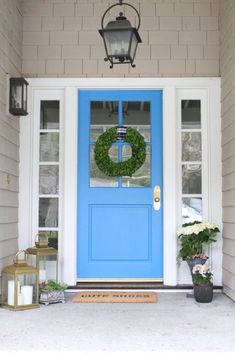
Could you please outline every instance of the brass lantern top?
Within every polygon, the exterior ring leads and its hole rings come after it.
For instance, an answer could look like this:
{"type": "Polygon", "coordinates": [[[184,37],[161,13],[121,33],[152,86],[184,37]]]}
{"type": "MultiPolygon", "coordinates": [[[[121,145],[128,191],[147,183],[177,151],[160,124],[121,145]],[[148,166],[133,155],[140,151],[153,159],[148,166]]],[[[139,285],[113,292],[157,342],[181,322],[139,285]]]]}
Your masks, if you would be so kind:
{"type": "Polygon", "coordinates": [[[35,247],[28,248],[26,251],[28,255],[44,256],[57,255],[58,253],[57,249],[56,249],[52,247],[46,246],[48,247],[39,247],[35,246],[35,247]]]}
{"type": "Polygon", "coordinates": [[[27,260],[27,256],[26,251],[22,251],[21,249],[14,257],[13,260],[13,264],[5,267],[2,272],[4,274],[13,275],[32,274],[37,274],[38,272],[36,268],[32,266],[28,265],[27,260]],[[21,254],[24,253],[24,258],[22,259],[19,258],[20,253],[21,254]]]}
{"type": "Polygon", "coordinates": [[[44,233],[40,234],[42,233],[40,233],[36,235],[35,246],[38,248],[44,248],[48,247],[48,236],[44,233]]]}

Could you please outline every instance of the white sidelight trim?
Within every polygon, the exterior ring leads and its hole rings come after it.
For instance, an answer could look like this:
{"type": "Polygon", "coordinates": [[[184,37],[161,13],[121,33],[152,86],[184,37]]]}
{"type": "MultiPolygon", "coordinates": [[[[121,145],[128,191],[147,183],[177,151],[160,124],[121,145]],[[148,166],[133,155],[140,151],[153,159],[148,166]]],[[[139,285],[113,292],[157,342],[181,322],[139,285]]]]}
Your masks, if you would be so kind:
{"type": "Polygon", "coordinates": [[[75,284],[77,276],[76,277],[77,262],[76,258],[77,252],[77,147],[78,125],[78,98],[77,89],[73,87],[67,87],[65,91],[65,129],[64,138],[65,144],[64,148],[65,152],[64,175],[64,210],[63,217],[64,231],[62,243],[63,245],[63,279],[66,283],[75,284]]]}
{"type": "MultiPolygon", "coordinates": [[[[39,112],[37,107],[36,100],[56,96],[61,100],[62,123],[61,128],[61,153],[60,168],[62,168],[60,175],[60,231],[59,248],[60,279],[71,285],[76,284],[77,222],[77,148],[78,94],[79,89],[113,89],[148,90],[163,89],[163,188],[164,210],[163,214],[164,230],[164,285],[174,285],[179,284],[179,278],[186,278],[187,268],[181,268],[179,277],[176,260],[177,252],[177,245],[176,230],[179,225],[179,215],[181,211],[181,205],[179,205],[179,183],[181,183],[178,166],[178,154],[180,143],[178,136],[179,118],[178,99],[182,92],[191,92],[192,96],[196,92],[204,97],[207,102],[205,108],[207,117],[206,137],[208,148],[206,153],[208,169],[203,176],[208,186],[202,190],[208,200],[206,217],[221,227],[222,219],[221,189],[220,126],[220,78],[214,78],[64,78],[29,78],[29,105],[30,115],[21,118],[20,147],[20,191],[19,206],[20,210],[19,233],[20,247],[25,248],[32,245],[35,231],[37,227],[38,207],[35,201],[38,196],[36,191],[38,186],[38,168],[35,163],[39,147],[34,142],[39,133],[39,112]]],[[[221,242],[220,241],[212,248],[213,258],[213,264],[215,268],[215,284],[221,284],[222,258],[221,242]]]]}
{"type": "Polygon", "coordinates": [[[177,281],[177,268],[176,264],[177,248],[177,243],[175,233],[177,223],[176,212],[176,192],[177,188],[176,167],[176,148],[175,150],[176,142],[176,110],[175,87],[165,87],[163,93],[163,191],[163,203],[164,207],[163,218],[163,257],[164,265],[163,269],[164,285],[176,285],[177,281]]]}

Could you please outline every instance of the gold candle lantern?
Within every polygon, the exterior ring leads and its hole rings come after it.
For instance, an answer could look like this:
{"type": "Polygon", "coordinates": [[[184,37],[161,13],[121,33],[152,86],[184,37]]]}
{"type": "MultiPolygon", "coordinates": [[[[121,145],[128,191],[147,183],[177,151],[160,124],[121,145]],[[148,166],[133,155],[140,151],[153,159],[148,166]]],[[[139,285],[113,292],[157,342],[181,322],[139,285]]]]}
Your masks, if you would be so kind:
{"type": "Polygon", "coordinates": [[[30,248],[26,249],[27,254],[31,255],[32,260],[38,271],[39,277],[39,287],[49,280],[53,280],[58,281],[58,251],[52,247],[48,247],[48,238],[41,238],[41,234],[36,237],[35,246],[30,248]]]}
{"type": "Polygon", "coordinates": [[[38,298],[38,272],[35,267],[31,266],[27,263],[27,255],[25,251],[19,251],[14,257],[13,264],[4,268],[2,272],[2,307],[12,310],[16,311],[36,308],[39,307],[38,298]],[[23,253],[24,257],[22,260],[19,256],[23,253]]]}

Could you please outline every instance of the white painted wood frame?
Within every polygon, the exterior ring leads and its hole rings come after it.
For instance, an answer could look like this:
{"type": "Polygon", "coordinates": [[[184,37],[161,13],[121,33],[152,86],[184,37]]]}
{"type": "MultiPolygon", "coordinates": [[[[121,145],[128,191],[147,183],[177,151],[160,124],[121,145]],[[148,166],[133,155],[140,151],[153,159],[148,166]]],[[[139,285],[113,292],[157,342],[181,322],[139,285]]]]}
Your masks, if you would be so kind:
{"type": "MultiPolygon", "coordinates": [[[[21,249],[33,245],[36,230],[38,213],[37,204],[38,174],[36,175],[38,169],[37,162],[38,147],[35,143],[36,135],[39,135],[39,123],[38,100],[53,96],[61,100],[61,123],[62,151],[60,163],[60,223],[59,256],[60,279],[71,285],[76,284],[77,212],[77,149],[78,89],[127,89],[134,90],[163,89],[163,164],[164,232],[163,236],[164,248],[164,285],[174,285],[191,281],[188,270],[185,266],[178,267],[176,260],[177,252],[177,242],[176,231],[181,221],[181,170],[179,162],[180,145],[179,134],[180,125],[179,106],[180,99],[195,99],[200,96],[204,103],[202,113],[205,117],[203,129],[205,168],[203,168],[203,196],[205,204],[203,218],[214,222],[222,229],[221,145],[220,114],[220,78],[96,78],[33,78],[27,79],[29,83],[29,116],[21,118],[20,155],[19,244],[21,249]]],[[[220,237],[218,242],[213,246],[210,254],[211,262],[214,268],[214,283],[220,285],[222,281],[222,241],[220,237]]]]}

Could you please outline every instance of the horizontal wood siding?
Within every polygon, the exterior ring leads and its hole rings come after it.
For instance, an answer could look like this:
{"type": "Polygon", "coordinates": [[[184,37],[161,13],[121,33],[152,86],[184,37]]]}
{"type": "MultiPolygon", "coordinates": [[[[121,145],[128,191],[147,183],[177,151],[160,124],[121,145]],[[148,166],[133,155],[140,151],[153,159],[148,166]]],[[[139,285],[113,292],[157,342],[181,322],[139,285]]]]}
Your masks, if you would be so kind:
{"type": "Polygon", "coordinates": [[[220,1],[220,62],[222,81],[222,151],[223,173],[223,220],[224,224],[223,235],[223,250],[224,254],[223,259],[223,281],[225,293],[226,293],[235,300],[235,63],[235,53],[234,49],[235,45],[235,20],[235,1],[220,1]]]}
{"type": "Polygon", "coordinates": [[[13,256],[18,249],[18,203],[19,181],[19,117],[11,117],[6,113],[7,91],[7,72],[12,76],[21,76],[22,56],[22,29],[23,23],[21,5],[21,0],[1,0],[0,3],[0,97],[0,273],[3,267],[11,263],[13,256]]]}

